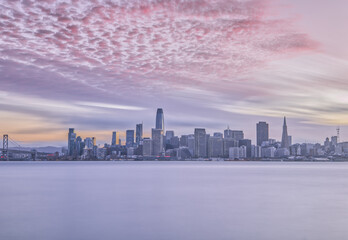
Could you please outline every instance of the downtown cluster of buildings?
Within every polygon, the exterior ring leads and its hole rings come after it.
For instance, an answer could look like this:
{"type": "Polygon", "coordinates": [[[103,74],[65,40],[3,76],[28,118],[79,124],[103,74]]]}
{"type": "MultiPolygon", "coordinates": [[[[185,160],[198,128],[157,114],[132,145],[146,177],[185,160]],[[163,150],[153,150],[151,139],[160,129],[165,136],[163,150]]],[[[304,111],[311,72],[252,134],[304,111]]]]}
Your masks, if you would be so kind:
{"type": "Polygon", "coordinates": [[[73,127],[69,129],[68,138],[68,148],[63,150],[64,157],[70,160],[103,160],[126,159],[148,160],[163,159],[179,160],[202,159],[226,159],[230,160],[251,159],[295,158],[300,159],[308,157],[317,157],[333,155],[341,155],[348,151],[348,143],[344,145],[338,143],[337,136],[332,137],[331,141],[327,138],[324,145],[318,144],[292,144],[292,137],[288,135],[286,119],[284,116],[282,135],[282,140],[279,142],[274,139],[269,138],[269,124],[265,122],[260,122],[256,124],[256,144],[252,144],[251,139],[245,139],[243,130],[232,130],[228,127],[222,132],[216,132],[212,134],[208,134],[204,128],[195,128],[193,134],[176,136],[173,130],[165,130],[163,109],[157,109],[155,127],[151,129],[151,138],[147,138],[143,137],[143,123],[136,124],[136,128],[131,130],[127,130],[125,144],[121,144],[121,140],[118,132],[112,132],[112,137],[111,144],[105,144],[101,147],[96,145],[96,140],[93,136],[83,139],[75,134],[73,127]]]}

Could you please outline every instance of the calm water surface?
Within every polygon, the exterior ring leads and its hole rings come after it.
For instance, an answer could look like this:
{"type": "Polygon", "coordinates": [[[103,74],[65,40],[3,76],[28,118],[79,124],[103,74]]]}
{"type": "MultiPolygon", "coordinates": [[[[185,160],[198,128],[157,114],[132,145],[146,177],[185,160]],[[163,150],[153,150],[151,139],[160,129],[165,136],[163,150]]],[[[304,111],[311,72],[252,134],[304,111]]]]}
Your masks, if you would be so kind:
{"type": "Polygon", "coordinates": [[[118,239],[179,240],[217,240],[221,239],[232,240],[274,240],[300,239],[327,240],[339,240],[348,239],[348,163],[223,162],[0,162],[0,239],[9,240],[61,240],[78,239],[85,240],[94,239],[113,240],[118,239]]]}

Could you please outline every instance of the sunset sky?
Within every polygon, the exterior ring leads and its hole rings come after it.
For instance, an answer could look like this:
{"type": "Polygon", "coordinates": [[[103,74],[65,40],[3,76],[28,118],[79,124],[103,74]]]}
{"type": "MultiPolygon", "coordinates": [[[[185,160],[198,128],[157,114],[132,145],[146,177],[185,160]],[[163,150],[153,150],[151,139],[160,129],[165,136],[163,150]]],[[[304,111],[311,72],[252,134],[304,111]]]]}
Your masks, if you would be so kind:
{"type": "Polygon", "coordinates": [[[23,145],[37,146],[46,145],[62,146],[67,145],[67,131],[70,126],[82,137],[96,136],[99,144],[111,141],[111,132],[135,128],[135,124],[143,121],[146,136],[155,124],[156,108],[164,108],[165,129],[174,130],[177,135],[193,133],[194,127],[205,127],[208,133],[221,132],[229,125],[231,129],[244,130],[246,138],[251,138],[255,144],[256,126],[257,121],[267,121],[270,125],[270,138],[281,139],[282,116],[287,116],[289,135],[293,135],[293,142],[323,142],[325,138],[336,134],[336,127],[341,125],[341,141],[348,140],[348,31],[345,25],[348,21],[348,0],[323,1],[319,0],[136,0],[35,0],[0,0],[0,134],[6,133],[23,145]]]}

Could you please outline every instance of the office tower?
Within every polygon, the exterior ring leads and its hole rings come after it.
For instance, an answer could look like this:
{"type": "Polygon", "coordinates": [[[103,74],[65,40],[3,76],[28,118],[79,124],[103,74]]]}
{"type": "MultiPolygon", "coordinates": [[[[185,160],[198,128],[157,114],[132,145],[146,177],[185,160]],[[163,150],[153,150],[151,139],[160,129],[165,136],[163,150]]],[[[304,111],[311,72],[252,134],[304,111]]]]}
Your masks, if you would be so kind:
{"type": "Polygon", "coordinates": [[[141,122],[140,124],[136,124],[136,141],[137,145],[139,145],[143,139],[143,125],[141,122]]]}
{"type": "Polygon", "coordinates": [[[73,155],[75,147],[76,133],[74,133],[74,128],[69,128],[68,139],[68,155],[71,156],[73,155]]]}
{"type": "Polygon", "coordinates": [[[244,139],[244,135],[243,131],[237,130],[230,130],[228,125],[228,127],[225,131],[224,129],[224,138],[230,138],[234,139],[238,141],[239,140],[244,139]]]}
{"type": "Polygon", "coordinates": [[[232,138],[232,130],[229,129],[229,125],[228,127],[225,131],[224,129],[224,138],[232,138]]]}
{"type": "Polygon", "coordinates": [[[338,137],[336,136],[332,136],[331,139],[331,144],[332,146],[336,146],[338,143],[338,137]]]}
{"type": "Polygon", "coordinates": [[[96,137],[92,137],[92,140],[93,146],[96,146],[96,137]]]}
{"type": "Polygon", "coordinates": [[[217,132],[216,131],[213,135],[213,137],[216,137],[223,138],[223,133],[217,132]]]}
{"type": "Polygon", "coordinates": [[[292,136],[288,136],[289,141],[288,139],[289,146],[293,145],[292,144],[292,136]]]}
{"type": "Polygon", "coordinates": [[[134,130],[126,130],[126,147],[133,147],[134,143],[134,130]]]}
{"type": "Polygon", "coordinates": [[[92,139],[88,137],[89,138],[85,138],[84,142],[85,144],[85,148],[90,149],[91,149],[93,148],[93,144],[92,139]]]}
{"type": "Polygon", "coordinates": [[[143,156],[152,156],[152,145],[153,147],[152,139],[148,138],[144,138],[143,141],[143,156]]]}
{"type": "Polygon", "coordinates": [[[77,155],[79,156],[82,155],[84,146],[84,144],[81,137],[79,135],[76,139],[75,146],[77,155]]]}
{"type": "Polygon", "coordinates": [[[158,108],[157,110],[156,117],[156,124],[155,128],[158,129],[162,129],[160,130],[164,131],[164,117],[163,110],[162,108],[158,108]]]}
{"type": "Polygon", "coordinates": [[[289,148],[289,140],[288,135],[286,122],[286,118],[284,116],[283,129],[282,134],[282,138],[281,147],[284,148],[289,148]]]}
{"type": "Polygon", "coordinates": [[[188,135],[182,135],[180,138],[180,147],[188,147],[188,135]]]}
{"type": "Polygon", "coordinates": [[[170,145],[174,148],[179,148],[180,141],[178,136],[175,136],[171,138],[169,142],[170,145]]]}
{"type": "Polygon", "coordinates": [[[265,122],[258,122],[256,126],[257,131],[256,136],[257,134],[257,145],[260,146],[262,145],[262,142],[270,140],[269,139],[269,125],[265,122]]]}
{"type": "Polygon", "coordinates": [[[224,157],[228,157],[229,155],[229,148],[234,147],[238,147],[238,141],[235,140],[231,138],[224,138],[223,141],[223,147],[224,157]]]}
{"type": "Polygon", "coordinates": [[[152,132],[152,140],[153,146],[152,148],[153,154],[151,155],[158,156],[162,154],[164,150],[163,143],[163,130],[161,129],[154,129],[153,127],[152,132]]]}
{"type": "Polygon", "coordinates": [[[251,146],[251,140],[247,139],[241,139],[243,140],[239,140],[239,147],[244,146],[246,147],[246,156],[244,157],[251,158],[252,147],[251,146]]]}
{"type": "Polygon", "coordinates": [[[214,157],[223,157],[223,138],[221,137],[210,137],[208,143],[208,156],[209,158],[214,157]]]}
{"type": "Polygon", "coordinates": [[[244,135],[243,131],[237,130],[232,130],[231,133],[233,139],[237,141],[244,139],[244,135]]]}
{"type": "Polygon", "coordinates": [[[247,153],[247,147],[243,145],[244,146],[240,146],[239,149],[239,158],[242,159],[246,158],[247,156],[246,157],[247,153]]]}
{"type": "Polygon", "coordinates": [[[116,145],[117,139],[117,132],[115,131],[113,132],[112,133],[112,138],[111,145],[114,146],[116,145]]]}
{"type": "Polygon", "coordinates": [[[174,131],[171,130],[169,131],[170,130],[166,131],[166,137],[165,135],[166,139],[166,143],[170,143],[171,138],[175,137],[174,136],[174,131]]]}
{"type": "Polygon", "coordinates": [[[206,132],[204,128],[195,128],[194,132],[195,140],[195,157],[206,157],[207,155],[207,139],[206,132]]]}
{"type": "Polygon", "coordinates": [[[192,134],[188,135],[188,137],[187,142],[189,151],[192,157],[193,156],[195,155],[195,138],[193,134],[192,134]]]}

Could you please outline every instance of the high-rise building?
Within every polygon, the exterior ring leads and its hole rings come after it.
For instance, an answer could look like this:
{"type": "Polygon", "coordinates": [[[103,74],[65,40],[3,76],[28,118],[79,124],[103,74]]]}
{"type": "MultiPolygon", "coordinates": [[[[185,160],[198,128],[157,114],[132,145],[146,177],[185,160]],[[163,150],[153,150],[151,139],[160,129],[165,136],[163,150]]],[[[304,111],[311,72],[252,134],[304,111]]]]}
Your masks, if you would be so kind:
{"type": "Polygon", "coordinates": [[[229,129],[229,125],[225,131],[224,129],[224,138],[228,139],[226,138],[232,138],[232,130],[229,129]]]}
{"type": "Polygon", "coordinates": [[[163,110],[162,108],[158,108],[157,110],[156,117],[156,124],[155,128],[158,129],[162,129],[160,130],[164,131],[164,117],[163,110]]]}
{"type": "Polygon", "coordinates": [[[189,134],[191,135],[188,135],[187,143],[188,145],[188,149],[191,155],[191,156],[195,156],[195,136],[193,134],[189,134]]]}
{"type": "Polygon", "coordinates": [[[283,128],[282,134],[282,138],[281,147],[284,148],[289,148],[290,144],[289,146],[289,139],[287,130],[286,117],[284,117],[283,128]]]}
{"type": "Polygon", "coordinates": [[[137,145],[139,145],[143,139],[143,125],[141,122],[140,124],[136,124],[136,141],[137,145]]]}
{"type": "Polygon", "coordinates": [[[76,139],[75,143],[75,147],[76,153],[78,156],[82,155],[83,151],[84,144],[81,137],[79,135],[76,139]]]}
{"type": "Polygon", "coordinates": [[[134,143],[134,130],[126,130],[126,147],[133,147],[134,143]]]}
{"type": "Polygon", "coordinates": [[[338,137],[336,136],[332,136],[331,138],[331,142],[332,146],[336,146],[338,143],[338,137]]]}
{"type": "Polygon", "coordinates": [[[265,122],[260,122],[256,124],[257,134],[257,145],[260,146],[262,145],[262,142],[270,140],[269,139],[269,125],[265,122]]]}
{"type": "Polygon", "coordinates": [[[243,131],[237,130],[233,130],[229,129],[229,125],[228,127],[225,131],[224,129],[224,138],[230,138],[234,139],[238,141],[242,139],[244,139],[244,135],[243,131]]]}
{"type": "Polygon", "coordinates": [[[232,138],[224,138],[223,141],[223,147],[224,157],[229,157],[229,148],[234,147],[238,147],[238,141],[237,141],[232,138]]]}
{"type": "Polygon", "coordinates": [[[175,136],[171,138],[169,142],[169,143],[171,146],[171,147],[175,148],[179,148],[180,144],[180,141],[178,136],[175,136]]]}
{"type": "Polygon", "coordinates": [[[143,156],[151,156],[153,151],[152,150],[153,144],[152,139],[148,138],[144,138],[143,141],[143,156]]]}
{"type": "Polygon", "coordinates": [[[182,135],[180,138],[180,146],[183,147],[188,147],[188,135],[182,135]]]}
{"type": "Polygon", "coordinates": [[[239,147],[244,146],[246,147],[246,156],[244,157],[251,158],[252,154],[252,151],[251,140],[247,139],[242,139],[240,140],[239,141],[239,147]]]}
{"type": "Polygon", "coordinates": [[[170,130],[167,130],[166,133],[166,143],[169,143],[172,137],[173,139],[174,136],[174,131],[170,130]]]}
{"type": "Polygon", "coordinates": [[[210,137],[208,143],[208,157],[223,157],[223,138],[221,137],[210,137]]]}
{"type": "Polygon", "coordinates": [[[195,152],[194,156],[197,157],[207,157],[207,141],[206,132],[204,128],[195,128],[194,134],[195,138],[195,152]]]}
{"type": "Polygon", "coordinates": [[[232,130],[232,138],[237,141],[244,139],[244,135],[243,131],[239,130],[232,130]]]}
{"type": "Polygon", "coordinates": [[[113,133],[112,131],[112,138],[111,145],[114,146],[119,144],[119,141],[118,132],[114,131],[113,133]]]}
{"type": "Polygon", "coordinates": [[[212,135],[215,137],[223,138],[223,133],[217,132],[216,132],[212,135]]]}
{"type": "Polygon", "coordinates": [[[84,141],[85,145],[85,148],[90,149],[94,148],[93,147],[93,143],[91,138],[87,137],[87,139],[86,137],[84,141]]]}
{"type": "Polygon", "coordinates": [[[154,156],[157,156],[162,154],[164,150],[163,139],[163,130],[161,129],[154,129],[153,127],[152,132],[152,145],[153,143],[152,151],[154,156]]]}
{"type": "Polygon", "coordinates": [[[71,156],[73,155],[75,149],[76,133],[74,133],[74,128],[69,128],[68,139],[68,155],[71,156]]]}

